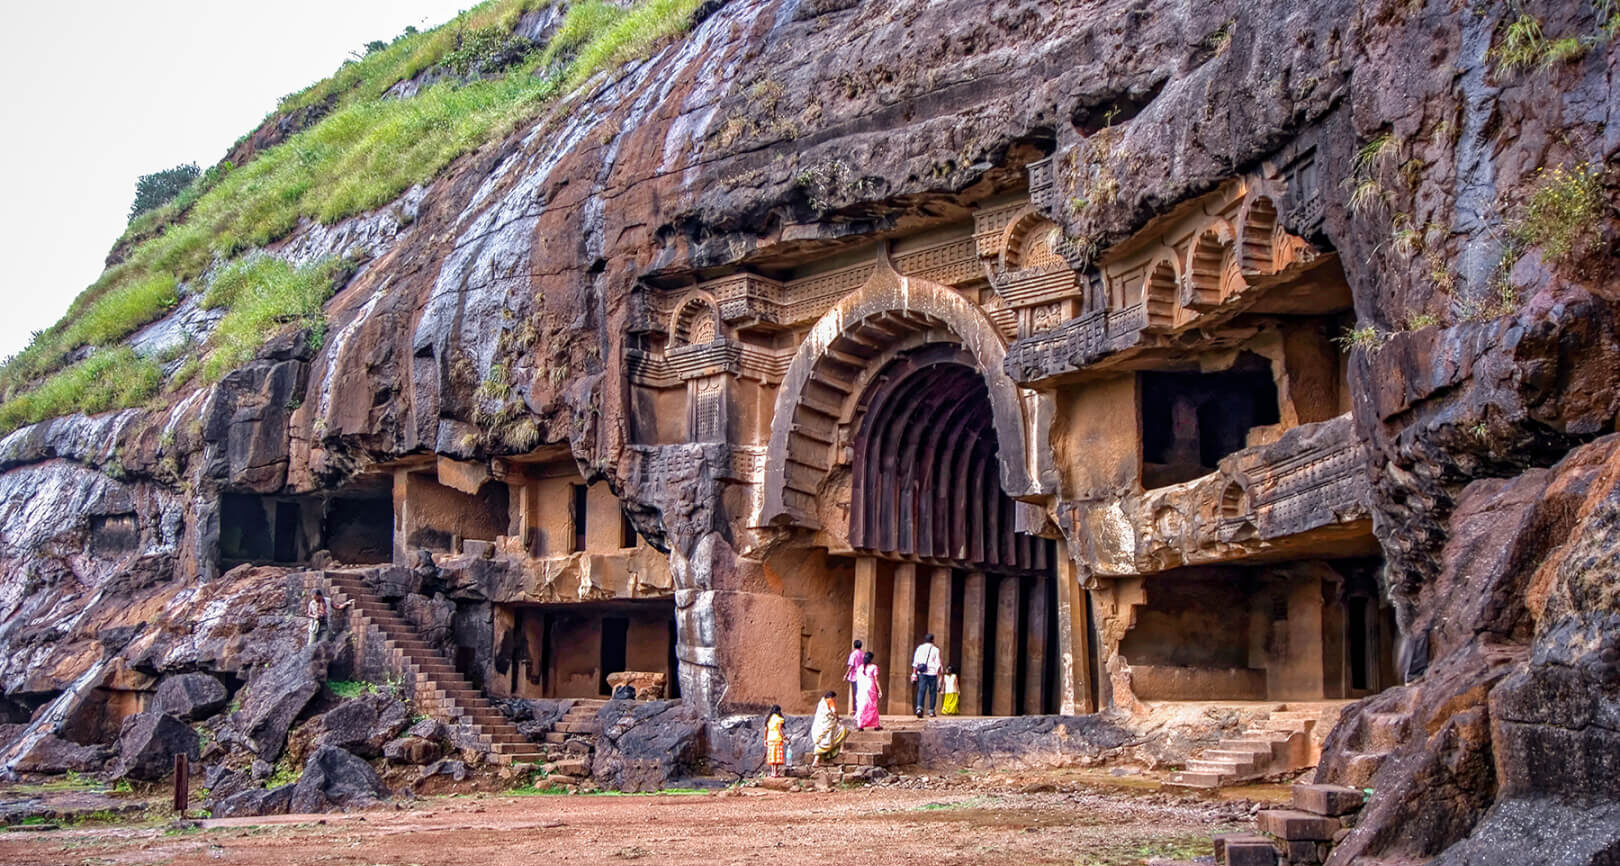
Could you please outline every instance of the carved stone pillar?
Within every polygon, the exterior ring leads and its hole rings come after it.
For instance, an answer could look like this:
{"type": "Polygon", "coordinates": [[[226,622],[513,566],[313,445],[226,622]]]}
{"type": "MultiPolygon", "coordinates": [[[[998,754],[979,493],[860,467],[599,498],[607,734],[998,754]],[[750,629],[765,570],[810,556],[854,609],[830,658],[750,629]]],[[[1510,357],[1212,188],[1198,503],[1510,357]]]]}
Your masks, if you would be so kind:
{"type": "Polygon", "coordinates": [[[888,681],[885,695],[887,712],[898,715],[910,712],[914,705],[910,675],[910,662],[916,628],[916,602],[917,566],[912,563],[898,563],[894,570],[892,600],[892,625],[890,633],[889,657],[887,661],[888,681]]]}
{"type": "Polygon", "coordinates": [[[1048,615],[1046,577],[1039,577],[1033,583],[1028,601],[1027,637],[1026,642],[1023,713],[1036,716],[1044,712],[1043,700],[1045,672],[1046,638],[1048,615]]]}
{"type": "Polygon", "coordinates": [[[964,587],[962,653],[963,667],[960,677],[960,701],[961,713],[965,715],[979,715],[983,713],[984,632],[986,595],[985,576],[982,572],[970,572],[966,577],[964,587]]]}
{"type": "Polygon", "coordinates": [[[1014,697],[1018,663],[1017,650],[1017,629],[1019,609],[1019,581],[1016,577],[1004,576],[998,581],[997,624],[994,651],[995,676],[993,684],[992,714],[1000,716],[1013,715],[1016,711],[1014,697]]]}
{"type": "Polygon", "coordinates": [[[1080,585],[1077,565],[1059,548],[1056,591],[1057,607],[1057,635],[1056,660],[1059,670],[1059,712],[1066,714],[1092,713],[1097,709],[1091,697],[1092,668],[1087,639],[1087,593],[1080,585]]]}
{"type": "Polygon", "coordinates": [[[877,601],[877,560],[872,557],[861,557],[856,559],[852,620],[852,639],[862,641],[864,650],[875,652],[877,648],[873,646],[877,601]]]}

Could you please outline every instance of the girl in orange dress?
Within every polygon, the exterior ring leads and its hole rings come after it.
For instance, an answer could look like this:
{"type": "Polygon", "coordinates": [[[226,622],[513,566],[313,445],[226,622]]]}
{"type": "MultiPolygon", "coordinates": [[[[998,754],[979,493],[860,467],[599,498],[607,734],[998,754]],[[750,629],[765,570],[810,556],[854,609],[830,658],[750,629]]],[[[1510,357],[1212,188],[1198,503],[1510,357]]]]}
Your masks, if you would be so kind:
{"type": "Polygon", "coordinates": [[[782,714],[780,706],[772,705],[766,720],[765,740],[766,750],[766,762],[770,769],[770,776],[775,777],[780,775],[781,768],[785,765],[785,718],[782,714]]]}

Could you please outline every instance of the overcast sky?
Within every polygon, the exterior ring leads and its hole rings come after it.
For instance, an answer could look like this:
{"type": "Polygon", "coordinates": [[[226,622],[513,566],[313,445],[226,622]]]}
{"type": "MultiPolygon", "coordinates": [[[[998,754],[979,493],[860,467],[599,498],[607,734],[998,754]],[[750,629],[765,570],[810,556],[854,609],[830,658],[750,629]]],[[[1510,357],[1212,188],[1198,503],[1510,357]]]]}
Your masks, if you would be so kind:
{"type": "Polygon", "coordinates": [[[136,177],[193,160],[203,169],[222,158],[233,141],[257,125],[281,97],[333,72],[348,54],[374,39],[390,39],[410,24],[422,29],[446,21],[477,0],[280,0],[274,3],[224,3],[217,0],[51,0],[7,5],[0,42],[0,169],[6,200],[0,210],[0,298],[0,358],[22,349],[32,332],[56,322],[73,298],[99,275],[105,255],[126,224],[136,177]]]}

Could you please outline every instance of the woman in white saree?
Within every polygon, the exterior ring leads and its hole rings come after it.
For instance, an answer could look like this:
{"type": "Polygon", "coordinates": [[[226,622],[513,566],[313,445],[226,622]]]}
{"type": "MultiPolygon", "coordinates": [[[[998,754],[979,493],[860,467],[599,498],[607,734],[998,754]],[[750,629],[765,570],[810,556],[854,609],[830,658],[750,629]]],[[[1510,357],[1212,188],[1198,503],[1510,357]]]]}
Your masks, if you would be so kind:
{"type": "Polygon", "coordinates": [[[813,722],[811,733],[814,749],[812,766],[818,766],[823,759],[831,760],[837,757],[848,733],[839,716],[836,703],[837,697],[836,691],[828,691],[818,705],[813,722]]]}

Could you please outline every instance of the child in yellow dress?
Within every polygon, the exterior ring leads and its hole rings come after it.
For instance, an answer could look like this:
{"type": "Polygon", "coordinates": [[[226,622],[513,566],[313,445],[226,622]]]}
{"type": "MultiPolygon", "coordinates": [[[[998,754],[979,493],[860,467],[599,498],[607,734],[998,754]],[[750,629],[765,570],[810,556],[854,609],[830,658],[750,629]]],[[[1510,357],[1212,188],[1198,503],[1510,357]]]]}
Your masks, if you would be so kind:
{"type": "Polygon", "coordinates": [[[773,705],[768,714],[765,727],[766,763],[770,768],[770,776],[778,777],[782,768],[785,764],[785,719],[779,705],[773,705]]]}
{"type": "Polygon", "coordinates": [[[959,679],[953,666],[947,666],[942,677],[942,693],[941,712],[946,715],[955,715],[959,713],[959,679]]]}

